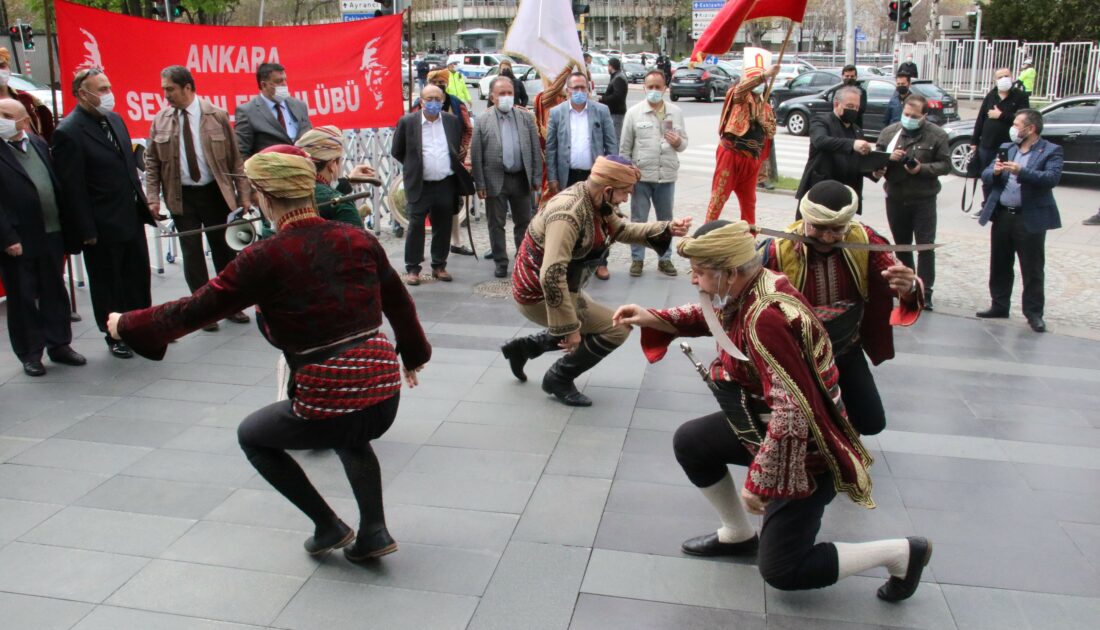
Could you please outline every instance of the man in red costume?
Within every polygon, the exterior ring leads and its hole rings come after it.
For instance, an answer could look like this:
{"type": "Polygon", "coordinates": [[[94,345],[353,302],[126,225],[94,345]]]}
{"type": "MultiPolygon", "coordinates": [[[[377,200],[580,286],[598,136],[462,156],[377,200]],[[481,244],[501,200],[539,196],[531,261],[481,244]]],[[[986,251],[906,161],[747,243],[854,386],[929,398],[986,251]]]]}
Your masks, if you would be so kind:
{"type": "Polygon", "coordinates": [[[766,71],[759,56],[746,57],[744,74],[740,81],[727,91],[720,120],[720,141],[716,154],[716,166],[712,182],[712,193],[706,215],[707,222],[718,218],[731,194],[737,194],[741,219],[755,225],[756,190],[758,174],[762,160],[767,159],[768,141],[775,135],[776,125],[774,112],[762,95],[765,82],[779,73],[779,65],[774,65],[766,71]]]}

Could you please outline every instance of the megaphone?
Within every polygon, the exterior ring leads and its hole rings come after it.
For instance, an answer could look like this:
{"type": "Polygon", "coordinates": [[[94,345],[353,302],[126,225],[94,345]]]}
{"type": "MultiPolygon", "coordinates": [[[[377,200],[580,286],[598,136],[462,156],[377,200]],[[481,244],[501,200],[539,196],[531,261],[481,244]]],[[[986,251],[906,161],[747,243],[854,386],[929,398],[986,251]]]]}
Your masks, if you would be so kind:
{"type": "Polygon", "coordinates": [[[255,226],[255,222],[259,214],[252,212],[248,212],[242,214],[238,220],[230,222],[225,229],[225,239],[228,246],[235,251],[240,251],[259,240],[259,234],[255,226]]]}

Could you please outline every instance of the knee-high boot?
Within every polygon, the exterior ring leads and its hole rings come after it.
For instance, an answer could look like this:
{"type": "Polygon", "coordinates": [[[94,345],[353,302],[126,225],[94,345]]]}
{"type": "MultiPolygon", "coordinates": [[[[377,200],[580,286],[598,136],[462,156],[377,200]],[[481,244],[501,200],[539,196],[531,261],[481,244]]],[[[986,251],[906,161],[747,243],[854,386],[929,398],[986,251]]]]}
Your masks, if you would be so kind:
{"type": "Polygon", "coordinates": [[[542,387],[545,392],[552,395],[565,404],[571,406],[592,406],[592,400],[578,391],[574,384],[576,378],[593,367],[616,348],[598,335],[585,335],[575,351],[560,358],[546,372],[543,379],[542,387]]]}
{"type": "Polygon", "coordinates": [[[523,337],[516,337],[504,344],[501,348],[503,354],[509,361],[512,372],[516,378],[522,382],[527,382],[527,377],[524,371],[526,362],[540,356],[546,352],[558,349],[559,337],[555,337],[544,330],[535,334],[523,337]]]}

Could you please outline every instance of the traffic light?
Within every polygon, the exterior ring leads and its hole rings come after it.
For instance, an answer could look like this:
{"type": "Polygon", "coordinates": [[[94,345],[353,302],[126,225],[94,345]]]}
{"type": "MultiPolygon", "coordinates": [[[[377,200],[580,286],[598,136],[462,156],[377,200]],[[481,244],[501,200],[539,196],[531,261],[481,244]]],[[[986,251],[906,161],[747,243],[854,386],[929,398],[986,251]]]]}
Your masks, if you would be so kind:
{"type": "Polygon", "coordinates": [[[162,17],[168,17],[168,12],[166,9],[166,4],[169,4],[170,8],[170,15],[172,19],[178,18],[182,16],[185,10],[181,2],[167,3],[162,1],[155,4],[152,9],[152,14],[162,17]]]}
{"type": "Polygon", "coordinates": [[[21,29],[23,45],[24,50],[30,51],[35,49],[33,38],[34,35],[33,28],[30,24],[22,24],[21,29]]]}
{"type": "Polygon", "coordinates": [[[898,16],[898,30],[902,32],[909,31],[911,26],[912,6],[912,0],[900,0],[898,16]]]}
{"type": "Polygon", "coordinates": [[[888,3],[889,20],[895,22],[898,20],[898,12],[899,4],[898,0],[893,0],[888,3]]]}

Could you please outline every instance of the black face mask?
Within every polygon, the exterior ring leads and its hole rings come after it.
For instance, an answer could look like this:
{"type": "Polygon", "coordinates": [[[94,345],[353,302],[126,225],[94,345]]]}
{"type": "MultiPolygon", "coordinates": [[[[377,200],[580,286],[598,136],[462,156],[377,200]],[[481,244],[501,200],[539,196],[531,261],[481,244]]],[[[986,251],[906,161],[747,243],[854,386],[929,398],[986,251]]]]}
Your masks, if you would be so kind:
{"type": "Polygon", "coordinates": [[[858,116],[858,111],[849,109],[843,109],[840,117],[843,122],[847,124],[853,124],[857,122],[858,116]]]}
{"type": "Polygon", "coordinates": [[[902,96],[904,96],[908,94],[910,90],[911,89],[907,86],[897,86],[897,93],[902,96]]]}

